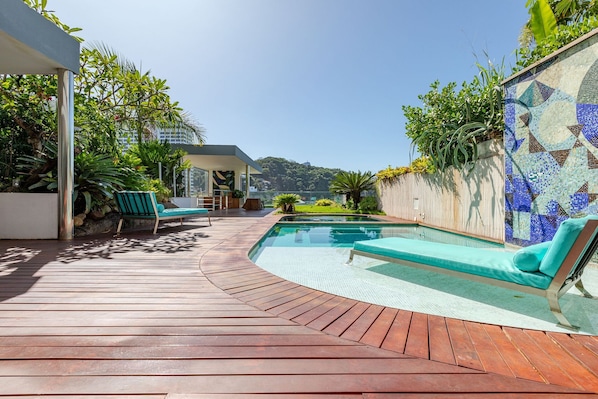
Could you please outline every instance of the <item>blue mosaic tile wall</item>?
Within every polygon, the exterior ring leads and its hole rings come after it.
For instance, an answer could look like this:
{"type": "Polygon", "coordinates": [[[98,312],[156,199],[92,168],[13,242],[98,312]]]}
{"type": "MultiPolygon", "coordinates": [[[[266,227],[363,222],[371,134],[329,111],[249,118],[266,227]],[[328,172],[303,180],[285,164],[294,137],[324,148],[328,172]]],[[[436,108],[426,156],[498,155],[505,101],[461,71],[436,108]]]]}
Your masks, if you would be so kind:
{"type": "Polygon", "coordinates": [[[505,83],[506,94],[505,117],[505,238],[507,242],[523,246],[550,240],[561,222],[570,217],[588,214],[598,214],[598,34],[594,36],[530,71],[505,83]]]}

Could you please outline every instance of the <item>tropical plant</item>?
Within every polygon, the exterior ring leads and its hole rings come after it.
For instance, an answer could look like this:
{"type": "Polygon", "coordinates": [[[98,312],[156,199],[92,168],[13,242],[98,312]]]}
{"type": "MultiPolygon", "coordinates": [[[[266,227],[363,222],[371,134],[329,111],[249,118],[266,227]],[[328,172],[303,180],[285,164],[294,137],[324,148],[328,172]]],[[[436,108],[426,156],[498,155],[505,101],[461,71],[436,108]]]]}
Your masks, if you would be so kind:
{"type": "Polygon", "coordinates": [[[293,213],[295,209],[294,205],[300,201],[300,196],[296,194],[285,193],[287,194],[279,194],[273,198],[273,204],[274,208],[281,208],[283,213],[293,213]]]}
{"type": "Polygon", "coordinates": [[[477,161],[477,146],[479,142],[494,138],[500,138],[503,134],[503,106],[504,98],[501,83],[504,79],[504,65],[496,66],[489,62],[487,67],[478,64],[479,74],[469,83],[463,83],[460,90],[456,91],[457,86],[454,81],[441,89],[438,81],[433,82],[429,93],[417,97],[423,102],[423,107],[402,106],[406,119],[406,135],[412,139],[412,145],[421,155],[429,156],[434,168],[441,171],[449,167],[460,169],[470,167],[477,161]]]}
{"type": "Polygon", "coordinates": [[[339,172],[332,181],[329,189],[331,193],[344,194],[347,198],[352,200],[353,209],[357,209],[363,192],[373,190],[375,187],[375,181],[376,177],[369,171],[363,173],[360,171],[356,172],[350,171],[352,172],[339,172]]]}
{"type": "Polygon", "coordinates": [[[154,191],[156,194],[157,201],[163,203],[168,201],[172,194],[171,190],[161,181],[158,179],[148,179],[146,185],[143,189],[145,191],[154,191]]]}
{"type": "Polygon", "coordinates": [[[123,188],[123,182],[121,178],[121,169],[110,155],[104,154],[96,154],[83,152],[76,155],[74,159],[74,172],[75,176],[74,187],[74,202],[73,206],[75,214],[82,213],[88,213],[94,209],[100,209],[112,202],[114,192],[123,188]]]}
{"type": "Polygon", "coordinates": [[[194,133],[200,143],[204,143],[204,129],[193,121],[190,114],[184,112],[177,103],[172,101],[168,93],[169,88],[166,84],[166,80],[157,78],[151,75],[149,71],[141,72],[136,65],[105,45],[99,44],[83,48],[81,52],[81,71],[75,79],[75,92],[83,98],[96,101],[98,110],[102,114],[109,115],[117,126],[120,133],[127,133],[132,135],[135,143],[154,138],[156,130],[162,128],[179,128],[188,130],[194,133]]]}
{"type": "Polygon", "coordinates": [[[360,202],[358,206],[359,211],[362,213],[370,213],[374,212],[378,210],[378,202],[375,196],[368,196],[368,197],[364,197],[360,202]]]}
{"type": "MultiPolygon", "coordinates": [[[[102,208],[112,200],[113,192],[123,188],[122,168],[118,166],[110,155],[81,152],[74,157],[74,172],[75,178],[73,188],[74,214],[87,213],[93,210],[102,208]]],[[[23,179],[23,185],[30,191],[56,192],[58,186],[57,175],[57,145],[52,142],[46,142],[43,151],[36,156],[24,156],[19,158],[18,168],[23,179]]]]}
{"type": "Polygon", "coordinates": [[[241,190],[237,189],[236,189],[231,192],[232,199],[233,198],[244,198],[245,194],[245,192],[241,190]]]}
{"type": "Polygon", "coordinates": [[[132,145],[127,152],[131,156],[139,159],[144,167],[146,173],[150,178],[157,179],[161,176],[166,185],[173,192],[175,188],[174,183],[176,180],[176,191],[179,192],[184,188],[183,175],[183,171],[190,169],[192,165],[189,160],[182,160],[187,153],[181,149],[174,150],[168,141],[151,140],[132,145]],[[162,172],[160,174],[160,167],[162,172]]]}
{"type": "Polygon", "coordinates": [[[515,72],[532,64],[553,53],[557,50],[598,27],[598,2],[594,0],[528,0],[526,6],[530,13],[530,18],[523,28],[520,38],[521,47],[516,50],[517,62],[515,72]]]}

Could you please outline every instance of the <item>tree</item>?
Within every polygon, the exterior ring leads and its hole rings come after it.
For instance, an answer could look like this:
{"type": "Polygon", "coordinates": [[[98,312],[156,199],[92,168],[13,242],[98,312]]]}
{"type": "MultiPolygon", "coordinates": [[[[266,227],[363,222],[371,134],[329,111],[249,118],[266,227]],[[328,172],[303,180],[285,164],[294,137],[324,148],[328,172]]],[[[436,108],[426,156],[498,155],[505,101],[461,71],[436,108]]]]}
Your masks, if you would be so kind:
{"type": "Polygon", "coordinates": [[[353,201],[353,209],[358,209],[359,202],[361,201],[361,192],[373,190],[375,187],[375,176],[369,171],[362,173],[361,171],[355,172],[351,171],[347,172],[342,171],[337,174],[331,183],[330,188],[330,192],[337,194],[344,194],[353,201]]]}
{"type": "Polygon", "coordinates": [[[186,113],[178,106],[178,102],[173,102],[168,94],[169,88],[166,84],[166,80],[157,78],[151,75],[149,71],[142,73],[134,64],[104,45],[97,45],[81,50],[81,73],[75,78],[76,93],[89,101],[95,102],[100,113],[110,116],[116,123],[120,132],[128,133],[133,135],[136,143],[155,138],[155,131],[160,128],[179,128],[192,131],[202,144],[205,140],[203,128],[193,121],[190,114],[186,113]]]}

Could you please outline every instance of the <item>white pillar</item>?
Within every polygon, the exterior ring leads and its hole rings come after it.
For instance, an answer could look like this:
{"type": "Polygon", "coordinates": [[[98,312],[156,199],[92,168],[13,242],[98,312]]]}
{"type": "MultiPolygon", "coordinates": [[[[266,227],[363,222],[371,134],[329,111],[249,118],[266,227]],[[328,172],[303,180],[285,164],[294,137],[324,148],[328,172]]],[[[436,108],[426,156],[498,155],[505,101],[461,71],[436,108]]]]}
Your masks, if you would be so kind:
{"type": "Polygon", "coordinates": [[[250,167],[247,163],[246,165],[246,170],[245,174],[246,180],[246,191],[245,198],[249,198],[250,188],[250,167]]]}
{"type": "Polygon", "coordinates": [[[65,69],[58,69],[58,76],[58,155],[58,187],[59,209],[59,240],[72,240],[74,233],[73,210],[74,159],[74,76],[73,72],[65,69]]]}
{"type": "Polygon", "coordinates": [[[207,189],[208,191],[208,195],[211,196],[213,195],[213,185],[214,181],[213,174],[213,170],[208,170],[208,185],[207,189]]]}

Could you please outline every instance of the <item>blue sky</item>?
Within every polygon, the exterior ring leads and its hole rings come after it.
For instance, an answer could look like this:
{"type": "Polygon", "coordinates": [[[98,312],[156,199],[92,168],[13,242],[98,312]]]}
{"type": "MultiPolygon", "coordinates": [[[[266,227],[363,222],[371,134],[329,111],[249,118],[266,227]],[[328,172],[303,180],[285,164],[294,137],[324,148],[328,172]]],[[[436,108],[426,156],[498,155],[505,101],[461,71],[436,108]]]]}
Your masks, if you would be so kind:
{"type": "Polygon", "coordinates": [[[529,17],[522,0],[132,0],[48,0],[48,7],[66,24],[84,29],[79,34],[88,43],[101,42],[156,76],[167,80],[171,96],[206,129],[207,144],[234,144],[254,159],[274,156],[325,167],[376,172],[389,166],[407,166],[410,162],[410,141],[405,135],[404,105],[420,106],[418,95],[427,93],[432,82],[438,79],[443,86],[450,82],[471,81],[477,72],[476,61],[486,62],[485,51],[494,63],[512,66],[521,28],[529,17]]]}

